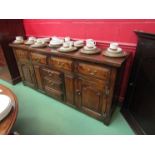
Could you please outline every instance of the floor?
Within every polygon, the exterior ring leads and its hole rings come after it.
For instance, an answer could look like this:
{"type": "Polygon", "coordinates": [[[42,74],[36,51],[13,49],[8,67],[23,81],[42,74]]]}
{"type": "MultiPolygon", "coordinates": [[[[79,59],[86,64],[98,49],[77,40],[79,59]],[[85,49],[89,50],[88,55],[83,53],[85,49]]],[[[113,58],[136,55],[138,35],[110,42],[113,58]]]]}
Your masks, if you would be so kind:
{"type": "Polygon", "coordinates": [[[5,64],[5,66],[0,66],[0,79],[2,79],[11,83],[11,76],[8,68],[5,64]]]}
{"type": "Polygon", "coordinates": [[[51,135],[95,135],[133,135],[134,133],[119,111],[119,108],[117,108],[113,116],[111,124],[109,126],[105,126],[103,123],[80,112],[47,96],[36,91],[28,87],[24,86],[20,83],[14,86],[0,79],[0,83],[10,88],[16,95],[18,99],[19,105],[19,111],[18,115],[17,120],[12,131],[16,131],[24,135],[51,135]]]}

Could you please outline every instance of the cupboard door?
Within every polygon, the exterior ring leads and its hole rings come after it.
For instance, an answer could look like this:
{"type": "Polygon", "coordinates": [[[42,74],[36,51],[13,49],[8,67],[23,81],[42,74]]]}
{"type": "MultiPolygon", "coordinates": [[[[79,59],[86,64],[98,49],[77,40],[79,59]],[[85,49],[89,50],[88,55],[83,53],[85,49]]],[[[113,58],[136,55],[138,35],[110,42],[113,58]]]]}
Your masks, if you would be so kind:
{"type": "Polygon", "coordinates": [[[106,96],[104,95],[104,91],[105,87],[103,86],[101,90],[101,85],[99,88],[98,83],[93,83],[90,81],[85,80],[81,79],[78,79],[76,82],[75,87],[76,85],[76,103],[79,108],[80,106],[80,109],[88,114],[100,119],[105,112],[106,110],[106,96]]]}
{"type": "Polygon", "coordinates": [[[36,82],[34,73],[33,66],[32,66],[28,64],[19,64],[18,62],[18,66],[22,77],[23,82],[27,85],[31,87],[36,87],[36,82]]]}
{"type": "Polygon", "coordinates": [[[42,91],[43,91],[43,86],[41,78],[40,67],[39,65],[34,65],[34,70],[37,84],[38,89],[42,91]]]}
{"type": "Polygon", "coordinates": [[[74,77],[67,75],[65,75],[65,85],[66,99],[66,103],[71,105],[74,106],[75,106],[74,99],[74,77]]]}

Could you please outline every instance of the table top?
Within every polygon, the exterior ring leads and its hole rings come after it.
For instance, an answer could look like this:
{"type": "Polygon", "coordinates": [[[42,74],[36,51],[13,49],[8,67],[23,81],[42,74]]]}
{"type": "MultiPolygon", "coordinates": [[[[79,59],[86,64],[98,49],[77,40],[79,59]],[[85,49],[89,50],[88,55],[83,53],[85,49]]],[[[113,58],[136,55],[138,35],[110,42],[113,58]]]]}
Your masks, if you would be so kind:
{"type": "Polygon", "coordinates": [[[22,44],[12,44],[14,43],[8,45],[12,46],[10,47],[22,49],[29,51],[36,52],[44,54],[52,55],[62,57],[70,58],[75,59],[82,60],[90,62],[94,62],[95,63],[109,65],[115,67],[120,67],[125,61],[129,55],[128,51],[127,53],[128,54],[124,57],[117,58],[107,57],[103,55],[103,52],[107,49],[101,49],[101,53],[99,54],[90,55],[81,53],[80,52],[79,53],[80,49],[74,52],[70,52],[66,53],[64,52],[60,52],[56,49],[48,48],[50,47],[40,48],[33,48],[29,46],[22,44]]]}
{"type": "Polygon", "coordinates": [[[3,94],[9,96],[11,100],[11,102],[15,103],[15,105],[12,109],[8,116],[1,121],[0,124],[0,134],[3,135],[3,134],[6,135],[10,133],[10,131],[16,120],[18,112],[18,104],[17,99],[14,93],[8,88],[0,84],[0,90],[2,90],[0,93],[1,94],[3,94]]]}

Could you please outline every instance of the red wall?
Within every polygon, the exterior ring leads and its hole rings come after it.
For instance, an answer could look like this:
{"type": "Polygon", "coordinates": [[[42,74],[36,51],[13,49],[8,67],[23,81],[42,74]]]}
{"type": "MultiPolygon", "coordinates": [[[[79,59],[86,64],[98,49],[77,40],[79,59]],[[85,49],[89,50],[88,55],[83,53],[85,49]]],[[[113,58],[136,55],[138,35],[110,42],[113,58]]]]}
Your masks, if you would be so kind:
{"type": "Polygon", "coordinates": [[[26,19],[25,21],[24,19],[24,24],[26,32],[27,35],[44,36],[50,36],[54,35],[59,36],[70,36],[74,38],[92,38],[97,40],[106,41],[113,41],[131,43],[136,43],[136,37],[133,31],[134,30],[141,30],[149,32],[154,32],[155,34],[155,20],[121,20],[115,20],[117,19],[111,20],[113,19],[107,20],[100,20],[94,19],[96,20],[77,20],[79,19],[73,20],[48,20],[32,20],[26,19]]]}
{"type": "Polygon", "coordinates": [[[25,19],[24,22],[23,20],[26,33],[27,36],[33,36],[40,37],[49,36],[53,36],[53,35],[62,37],[67,36],[69,36],[75,39],[86,39],[91,38],[96,40],[99,46],[103,47],[103,48],[108,46],[109,42],[114,41],[119,42],[121,47],[125,50],[130,52],[133,54],[132,55],[128,60],[126,64],[125,71],[123,77],[121,92],[120,96],[120,100],[123,100],[124,98],[125,93],[127,85],[129,74],[135,50],[137,39],[136,34],[132,31],[137,30],[141,30],[147,32],[155,33],[155,19],[144,19],[140,20],[136,19],[129,20],[125,19],[101,19],[103,20],[95,19],[96,20],[88,19],[90,20],[74,19],[76,20],[71,19],[67,20],[63,19],[62,20],[58,19],[51,20],[39,19],[35,20],[25,19]]]}

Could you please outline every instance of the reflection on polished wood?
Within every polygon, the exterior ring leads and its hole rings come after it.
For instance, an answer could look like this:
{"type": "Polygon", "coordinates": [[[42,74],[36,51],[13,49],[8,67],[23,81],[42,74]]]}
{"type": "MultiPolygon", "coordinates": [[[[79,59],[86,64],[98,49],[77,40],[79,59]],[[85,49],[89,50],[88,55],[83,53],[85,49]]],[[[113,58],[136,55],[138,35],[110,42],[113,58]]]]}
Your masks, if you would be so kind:
{"type": "Polygon", "coordinates": [[[11,90],[0,84],[0,90],[1,88],[2,92],[0,92],[0,94],[3,94],[9,96],[11,100],[11,102],[15,104],[15,105],[12,109],[8,116],[0,122],[0,134],[4,134],[5,135],[10,133],[10,131],[16,120],[17,115],[18,111],[18,104],[17,99],[13,92],[11,90]]]}

